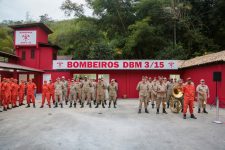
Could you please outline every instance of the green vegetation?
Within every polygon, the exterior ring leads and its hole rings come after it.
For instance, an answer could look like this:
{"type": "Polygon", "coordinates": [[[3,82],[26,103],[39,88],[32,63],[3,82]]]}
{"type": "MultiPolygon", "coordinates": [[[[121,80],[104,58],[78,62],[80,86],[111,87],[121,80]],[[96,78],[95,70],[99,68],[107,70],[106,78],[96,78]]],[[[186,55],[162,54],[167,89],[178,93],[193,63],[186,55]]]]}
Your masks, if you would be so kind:
{"type": "MultiPolygon", "coordinates": [[[[50,42],[60,46],[64,49],[60,53],[65,55],[72,54],[75,59],[188,59],[193,57],[223,50],[225,49],[225,12],[225,0],[87,0],[87,6],[93,10],[94,16],[90,17],[85,16],[84,11],[84,6],[74,3],[69,0],[65,0],[61,7],[67,16],[74,16],[74,19],[54,22],[47,14],[40,16],[40,21],[45,23],[55,32],[49,38],[50,42]]],[[[25,22],[21,21],[17,22],[9,21],[2,21],[0,29],[0,49],[9,52],[13,50],[12,31],[6,25],[25,22]]]]}

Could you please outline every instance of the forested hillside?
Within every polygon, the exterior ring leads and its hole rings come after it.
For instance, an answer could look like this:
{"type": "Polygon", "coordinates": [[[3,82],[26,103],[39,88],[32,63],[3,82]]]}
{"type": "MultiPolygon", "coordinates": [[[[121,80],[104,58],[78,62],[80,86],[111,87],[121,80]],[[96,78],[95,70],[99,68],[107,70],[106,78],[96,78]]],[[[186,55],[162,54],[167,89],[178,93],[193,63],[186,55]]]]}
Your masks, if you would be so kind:
{"type": "MultiPolygon", "coordinates": [[[[60,46],[64,49],[60,53],[66,55],[70,54],[74,55],[74,59],[186,59],[209,53],[225,50],[225,0],[86,0],[88,7],[93,10],[93,17],[87,17],[84,13],[84,6],[75,3],[69,0],[65,0],[61,7],[61,11],[65,11],[65,15],[72,15],[75,19],[60,21],[55,21],[50,19],[47,14],[41,16],[39,21],[47,24],[54,32],[49,38],[50,42],[60,46]]],[[[12,31],[6,26],[10,24],[27,23],[23,21],[2,21],[0,29],[0,50],[11,52],[13,48],[12,31]]]]}

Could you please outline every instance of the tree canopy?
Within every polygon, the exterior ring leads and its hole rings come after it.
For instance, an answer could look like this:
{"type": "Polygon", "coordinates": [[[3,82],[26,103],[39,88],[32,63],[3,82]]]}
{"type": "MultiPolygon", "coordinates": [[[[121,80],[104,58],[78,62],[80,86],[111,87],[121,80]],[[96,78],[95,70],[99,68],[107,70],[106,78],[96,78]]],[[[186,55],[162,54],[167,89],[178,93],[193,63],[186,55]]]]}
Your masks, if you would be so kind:
{"type": "MultiPolygon", "coordinates": [[[[69,54],[73,55],[74,59],[187,59],[208,53],[220,51],[225,49],[225,12],[225,0],[86,0],[87,4],[85,5],[78,4],[70,0],[65,0],[60,8],[68,16],[74,16],[73,19],[61,21],[54,21],[47,14],[41,15],[39,21],[47,24],[54,32],[49,38],[51,43],[57,44],[63,48],[62,54],[69,54]],[[93,10],[93,17],[85,16],[85,6],[93,10]]],[[[5,36],[0,36],[0,49],[12,49],[12,33],[5,25],[16,23],[12,21],[4,21],[1,23],[0,34],[5,36]]]]}

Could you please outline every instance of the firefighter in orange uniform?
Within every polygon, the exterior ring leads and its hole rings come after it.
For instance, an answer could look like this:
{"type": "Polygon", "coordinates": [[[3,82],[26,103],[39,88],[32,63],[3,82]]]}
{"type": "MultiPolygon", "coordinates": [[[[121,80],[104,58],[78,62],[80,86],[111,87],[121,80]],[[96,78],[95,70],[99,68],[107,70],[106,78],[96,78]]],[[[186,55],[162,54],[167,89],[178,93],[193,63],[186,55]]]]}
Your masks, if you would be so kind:
{"type": "Polygon", "coordinates": [[[51,108],[50,99],[50,88],[48,84],[47,85],[47,81],[44,81],[44,83],[42,87],[42,104],[40,108],[43,108],[45,101],[46,98],[48,103],[49,108],[51,108]]]}
{"type": "Polygon", "coordinates": [[[8,110],[5,108],[5,97],[6,99],[5,94],[5,90],[6,78],[3,78],[3,80],[1,84],[1,94],[2,102],[3,110],[6,111],[8,110]]]}
{"type": "Polygon", "coordinates": [[[54,89],[55,91],[54,86],[54,82],[53,84],[52,80],[49,80],[49,84],[48,84],[50,92],[49,96],[50,104],[51,102],[51,98],[53,102],[53,104],[55,104],[55,100],[54,89]]]}
{"type": "MultiPolygon", "coordinates": [[[[0,108],[2,108],[2,103],[3,105],[2,100],[2,89],[1,91],[2,87],[2,82],[0,80],[0,108]]],[[[2,112],[1,109],[0,112],[2,112]]]]}
{"type": "Polygon", "coordinates": [[[195,87],[190,77],[188,79],[187,77],[187,82],[185,86],[184,84],[183,91],[184,95],[184,99],[183,118],[186,119],[186,115],[188,107],[189,107],[190,115],[191,113],[191,118],[196,119],[198,119],[194,116],[193,111],[193,110],[195,95],[195,87]]]}
{"type": "Polygon", "coordinates": [[[27,102],[28,104],[26,108],[30,107],[30,102],[32,99],[33,106],[35,109],[35,98],[34,93],[36,88],[37,88],[35,83],[32,82],[32,80],[31,78],[27,84],[27,102]]]}
{"type": "Polygon", "coordinates": [[[19,85],[19,106],[25,105],[23,103],[25,91],[25,84],[24,80],[21,80],[21,83],[19,85]]]}
{"type": "Polygon", "coordinates": [[[13,108],[18,107],[17,105],[17,101],[18,95],[19,85],[17,83],[17,79],[14,79],[11,85],[12,87],[12,106],[13,108]]]}
{"type": "Polygon", "coordinates": [[[4,109],[8,108],[6,109],[11,109],[9,106],[10,101],[11,103],[11,86],[10,79],[6,79],[6,81],[4,85],[4,92],[5,96],[4,105],[4,109]]]}

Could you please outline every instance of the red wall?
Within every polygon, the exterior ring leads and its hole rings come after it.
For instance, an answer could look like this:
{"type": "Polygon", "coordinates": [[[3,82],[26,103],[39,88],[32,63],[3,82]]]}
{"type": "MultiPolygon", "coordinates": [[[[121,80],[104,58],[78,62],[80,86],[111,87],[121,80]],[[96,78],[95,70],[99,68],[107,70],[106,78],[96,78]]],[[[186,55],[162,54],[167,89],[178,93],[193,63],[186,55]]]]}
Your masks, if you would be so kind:
{"type": "Polygon", "coordinates": [[[53,48],[51,47],[40,47],[39,50],[40,54],[39,52],[39,64],[38,68],[42,70],[52,70],[53,56],[53,48]]]}
{"type": "Polygon", "coordinates": [[[221,100],[220,107],[225,107],[225,83],[223,80],[225,80],[225,64],[210,64],[212,65],[194,67],[182,70],[181,73],[183,79],[186,79],[187,77],[191,77],[194,82],[196,86],[200,83],[200,79],[205,79],[205,81],[209,88],[210,92],[210,97],[208,101],[209,104],[213,104],[215,102],[216,90],[216,84],[213,80],[213,72],[217,71],[221,71],[222,72],[222,82],[219,82],[218,85],[218,95],[220,102],[221,100]]]}
{"type": "Polygon", "coordinates": [[[20,57],[19,62],[20,65],[26,66],[34,68],[40,68],[38,67],[39,65],[39,59],[38,59],[40,54],[39,53],[39,49],[38,49],[35,47],[20,47],[16,49],[17,55],[18,56],[20,57]],[[31,58],[31,49],[34,48],[35,50],[35,58],[31,58]],[[22,51],[25,51],[26,56],[25,59],[26,60],[22,60],[22,51]]]}
{"type": "Polygon", "coordinates": [[[42,70],[50,70],[52,69],[53,51],[54,51],[52,47],[38,47],[40,48],[32,47],[20,47],[16,49],[17,55],[17,56],[21,57],[19,59],[19,64],[21,65],[30,67],[35,68],[42,70]],[[34,48],[35,50],[35,58],[31,58],[31,49],[34,48]],[[22,60],[22,51],[24,51],[26,52],[26,56],[25,60],[22,60]]]}
{"type": "Polygon", "coordinates": [[[13,72],[4,71],[0,71],[1,78],[1,82],[3,78],[9,78],[13,77],[13,72]]]}

